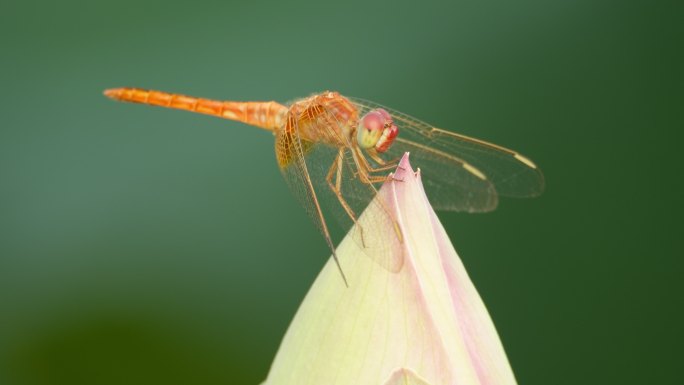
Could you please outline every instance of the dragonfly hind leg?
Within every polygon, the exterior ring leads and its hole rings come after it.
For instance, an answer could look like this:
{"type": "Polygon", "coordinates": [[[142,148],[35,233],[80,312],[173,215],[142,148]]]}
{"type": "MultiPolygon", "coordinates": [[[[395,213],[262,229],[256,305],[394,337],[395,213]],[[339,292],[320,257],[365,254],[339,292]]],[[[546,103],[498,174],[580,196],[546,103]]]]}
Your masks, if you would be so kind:
{"type": "Polygon", "coordinates": [[[342,176],[343,168],[344,148],[340,148],[338,154],[330,168],[326,177],[326,180],[330,188],[336,196],[341,205],[356,227],[358,227],[361,237],[362,245],[366,247],[363,228],[358,222],[356,215],[351,207],[342,195],[342,176]],[[335,181],[333,184],[333,175],[335,177],[335,181]]]}

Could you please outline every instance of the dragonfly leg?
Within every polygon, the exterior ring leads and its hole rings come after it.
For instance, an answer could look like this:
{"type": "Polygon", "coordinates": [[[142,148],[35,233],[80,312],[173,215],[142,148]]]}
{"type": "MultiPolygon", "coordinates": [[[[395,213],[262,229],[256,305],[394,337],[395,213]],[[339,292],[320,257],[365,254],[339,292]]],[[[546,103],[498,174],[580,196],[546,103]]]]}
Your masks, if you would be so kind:
{"type": "Polygon", "coordinates": [[[368,154],[376,163],[380,164],[380,167],[374,167],[369,163],[364,154],[360,149],[356,148],[354,150],[357,154],[359,160],[363,165],[363,166],[369,173],[373,173],[380,172],[396,168],[398,163],[398,159],[392,161],[388,163],[383,160],[376,154],[372,152],[368,152],[368,154]]]}
{"type": "Polygon", "coordinates": [[[381,167],[377,169],[382,171],[395,167],[399,162],[401,158],[396,158],[388,162],[381,158],[375,150],[369,150],[371,151],[367,151],[368,156],[375,162],[379,165],[381,166],[385,166],[386,167],[381,167]]]}
{"type": "Polygon", "coordinates": [[[379,157],[376,151],[371,151],[367,153],[375,162],[384,167],[376,168],[378,169],[373,169],[374,173],[376,171],[385,171],[389,169],[396,168],[398,165],[402,157],[398,157],[388,162],[379,157]]]}
{"type": "Polygon", "coordinates": [[[326,179],[330,188],[337,197],[340,203],[346,212],[347,214],[358,228],[361,235],[362,246],[366,247],[364,236],[363,228],[357,221],[357,217],[349,204],[344,198],[341,190],[343,166],[344,148],[341,147],[336,158],[328,172],[326,179]],[[335,182],[333,185],[333,175],[335,175],[335,182]]]}
{"type": "Polygon", "coordinates": [[[397,166],[393,164],[386,165],[378,168],[373,168],[369,163],[362,152],[357,148],[353,148],[352,152],[356,161],[358,172],[357,170],[357,174],[362,182],[368,184],[379,183],[383,182],[387,179],[387,175],[370,175],[373,173],[395,168],[397,166]]]}
{"type": "Polygon", "coordinates": [[[387,164],[386,163],[377,153],[377,152],[372,149],[366,152],[371,157],[371,159],[381,166],[385,166],[387,164]]]}
{"type": "MultiPolygon", "coordinates": [[[[373,171],[372,170],[366,159],[358,148],[351,149],[357,168],[357,175],[361,182],[365,183],[375,192],[376,196],[379,192],[373,183],[381,183],[387,180],[388,176],[374,176],[369,174],[373,171]]],[[[403,243],[403,237],[402,232],[398,223],[382,198],[375,200],[379,203],[382,209],[392,220],[392,224],[395,232],[400,243],[403,243]]],[[[396,167],[396,165],[391,165],[392,167],[396,167]]]]}

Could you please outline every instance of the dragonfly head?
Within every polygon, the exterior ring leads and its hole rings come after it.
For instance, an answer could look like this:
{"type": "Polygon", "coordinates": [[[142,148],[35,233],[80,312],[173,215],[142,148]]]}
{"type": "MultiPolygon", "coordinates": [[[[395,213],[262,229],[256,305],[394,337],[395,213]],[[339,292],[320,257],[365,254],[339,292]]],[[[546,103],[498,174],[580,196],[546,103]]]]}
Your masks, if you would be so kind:
{"type": "Polygon", "coordinates": [[[390,114],[383,109],[379,108],[370,111],[361,118],[359,126],[357,130],[357,141],[359,146],[365,149],[373,148],[380,153],[387,151],[392,144],[398,133],[398,128],[394,123],[390,114]]]}

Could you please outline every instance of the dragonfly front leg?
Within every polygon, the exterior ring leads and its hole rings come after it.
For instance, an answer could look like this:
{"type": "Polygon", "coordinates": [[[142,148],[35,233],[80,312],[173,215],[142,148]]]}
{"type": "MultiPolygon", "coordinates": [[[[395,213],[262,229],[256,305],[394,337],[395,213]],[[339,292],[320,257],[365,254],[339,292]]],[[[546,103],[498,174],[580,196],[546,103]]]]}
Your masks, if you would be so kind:
{"type": "Polygon", "coordinates": [[[387,164],[384,166],[377,168],[373,168],[367,160],[359,148],[354,148],[351,150],[353,155],[358,169],[357,173],[361,181],[364,183],[372,185],[374,183],[379,183],[383,182],[387,179],[386,175],[377,176],[375,175],[371,175],[372,173],[384,171],[395,168],[397,166],[394,164],[387,164]]]}
{"type": "Polygon", "coordinates": [[[357,218],[353,210],[343,196],[342,191],[342,178],[344,155],[345,148],[340,148],[338,154],[330,168],[326,176],[326,180],[330,188],[336,196],[347,214],[360,231],[362,244],[365,248],[366,246],[364,239],[363,227],[358,223],[357,218]],[[333,176],[335,176],[335,182],[333,185],[333,176]]]}
{"type": "Polygon", "coordinates": [[[373,151],[367,151],[368,156],[372,158],[374,162],[380,165],[379,167],[374,167],[369,163],[364,154],[358,147],[353,150],[356,151],[359,160],[363,165],[366,170],[370,173],[375,173],[390,170],[396,168],[398,163],[399,159],[396,159],[389,162],[385,161],[381,158],[373,151]]]}
{"type": "MultiPolygon", "coordinates": [[[[379,165],[382,166],[391,165],[391,167],[396,167],[400,160],[400,158],[396,158],[389,162],[387,162],[381,158],[375,150],[371,149],[372,150],[367,151],[367,153],[371,159],[379,165]]],[[[389,169],[385,167],[381,167],[380,171],[383,171],[387,169],[389,169]]]]}

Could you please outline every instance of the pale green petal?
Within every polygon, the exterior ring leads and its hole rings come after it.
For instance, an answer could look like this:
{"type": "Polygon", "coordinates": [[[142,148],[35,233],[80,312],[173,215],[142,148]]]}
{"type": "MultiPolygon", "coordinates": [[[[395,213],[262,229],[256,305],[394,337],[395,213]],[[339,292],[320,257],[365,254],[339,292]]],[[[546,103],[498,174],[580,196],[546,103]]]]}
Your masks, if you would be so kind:
{"type": "MultiPolygon", "coordinates": [[[[333,262],[329,261],[307,295],[285,336],[267,379],[266,385],[345,385],[402,384],[515,385],[515,380],[491,319],[436,216],[425,197],[420,180],[405,159],[403,181],[386,182],[379,194],[394,205],[403,234],[405,251],[400,271],[392,273],[370,258],[348,235],[336,250],[351,287],[345,287],[333,262]]],[[[362,224],[372,215],[377,207],[371,206],[361,217],[362,224]]]]}

